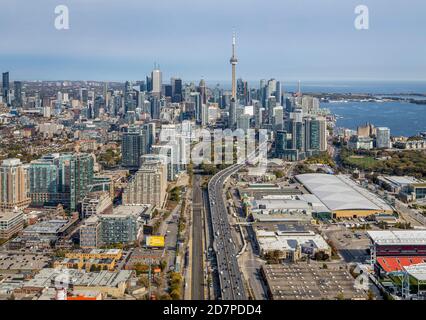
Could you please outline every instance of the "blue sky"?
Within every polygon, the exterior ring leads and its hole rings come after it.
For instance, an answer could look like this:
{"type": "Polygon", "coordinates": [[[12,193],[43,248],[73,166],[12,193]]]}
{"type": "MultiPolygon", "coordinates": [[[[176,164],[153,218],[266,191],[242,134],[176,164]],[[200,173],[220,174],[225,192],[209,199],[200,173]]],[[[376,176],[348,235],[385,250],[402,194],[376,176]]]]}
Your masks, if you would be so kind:
{"type": "Polygon", "coordinates": [[[420,0],[189,0],[0,0],[0,71],[11,71],[11,79],[32,80],[36,79],[45,80],[67,79],[72,80],[142,80],[156,62],[160,65],[165,79],[175,75],[190,80],[204,78],[208,80],[225,80],[230,78],[230,59],[232,29],[237,31],[238,76],[251,80],[274,77],[283,81],[358,80],[426,80],[426,1],[420,0]],[[68,5],[70,12],[70,29],[59,31],[54,28],[54,8],[61,4],[68,5]],[[354,29],[355,7],[360,4],[368,5],[370,13],[370,29],[362,31],[354,29]]]}

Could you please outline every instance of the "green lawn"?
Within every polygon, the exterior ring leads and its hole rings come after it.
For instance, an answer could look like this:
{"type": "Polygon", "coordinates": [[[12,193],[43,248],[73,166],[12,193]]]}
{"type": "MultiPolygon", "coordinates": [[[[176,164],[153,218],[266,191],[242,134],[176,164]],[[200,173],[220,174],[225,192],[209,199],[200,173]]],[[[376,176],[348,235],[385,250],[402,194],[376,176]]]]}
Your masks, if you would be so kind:
{"type": "Polygon", "coordinates": [[[369,168],[373,168],[375,164],[379,161],[370,156],[351,156],[347,158],[347,160],[348,162],[358,167],[364,168],[365,169],[369,168]]]}

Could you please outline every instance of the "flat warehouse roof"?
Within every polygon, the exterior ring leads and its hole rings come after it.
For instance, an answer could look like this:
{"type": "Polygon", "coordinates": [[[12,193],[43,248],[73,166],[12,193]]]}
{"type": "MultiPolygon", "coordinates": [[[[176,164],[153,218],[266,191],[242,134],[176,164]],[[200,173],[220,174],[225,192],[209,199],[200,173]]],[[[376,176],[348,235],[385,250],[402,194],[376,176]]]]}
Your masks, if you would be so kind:
{"type": "Polygon", "coordinates": [[[325,174],[314,173],[312,174],[305,174],[297,175],[296,178],[299,182],[303,184],[306,189],[320,199],[327,207],[330,211],[347,210],[392,210],[386,203],[366,190],[363,190],[348,178],[344,176],[340,176],[325,174]]]}

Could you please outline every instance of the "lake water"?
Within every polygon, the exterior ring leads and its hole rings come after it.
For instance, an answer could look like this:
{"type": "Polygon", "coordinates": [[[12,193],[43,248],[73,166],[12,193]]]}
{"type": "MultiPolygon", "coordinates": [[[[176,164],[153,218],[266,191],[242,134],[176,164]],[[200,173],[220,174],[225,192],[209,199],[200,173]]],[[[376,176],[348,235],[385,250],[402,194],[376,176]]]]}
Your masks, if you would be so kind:
{"type": "Polygon", "coordinates": [[[321,103],[321,107],[329,108],[331,112],[338,117],[336,125],[340,127],[355,129],[359,126],[369,122],[373,124],[377,127],[379,126],[390,127],[392,136],[410,136],[418,134],[419,132],[426,131],[426,105],[419,105],[403,102],[337,102],[335,103],[321,103]]]}

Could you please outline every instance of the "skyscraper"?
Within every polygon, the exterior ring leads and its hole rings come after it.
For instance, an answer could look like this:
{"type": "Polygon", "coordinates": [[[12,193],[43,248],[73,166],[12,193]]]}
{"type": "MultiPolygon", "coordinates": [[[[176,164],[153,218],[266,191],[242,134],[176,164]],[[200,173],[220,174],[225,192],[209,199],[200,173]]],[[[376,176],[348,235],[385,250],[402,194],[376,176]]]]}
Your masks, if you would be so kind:
{"type": "Polygon", "coordinates": [[[390,148],[391,144],[390,139],[390,129],[386,127],[377,127],[376,130],[376,148],[390,148]]]}
{"type": "Polygon", "coordinates": [[[23,106],[22,95],[22,82],[18,81],[15,81],[14,84],[14,105],[17,107],[21,107],[23,106]]]}
{"type": "Polygon", "coordinates": [[[6,103],[8,103],[8,93],[10,88],[9,87],[9,72],[6,72],[2,74],[2,89],[3,101],[6,103]]]}
{"type": "Polygon", "coordinates": [[[200,94],[201,102],[202,104],[206,104],[207,100],[206,93],[206,84],[204,80],[205,79],[201,79],[199,84],[198,91],[200,94]]]}
{"type": "Polygon", "coordinates": [[[125,114],[130,111],[135,111],[136,107],[133,97],[132,93],[133,91],[131,82],[127,81],[125,82],[124,97],[124,110],[125,114]]]}
{"type": "Polygon", "coordinates": [[[277,81],[276,83],[276,87],[275,94],[276,100],[279,105],[282,105],[282,87],[280,81],[277,81]]]}
{"type": "Polygon", "coordinates": [[[284,111],[282,106],[278,105],[277,106],[273,108],[273,122],[275,130],[281,130],[283,129],[284,117],[284,111]]]}
{"type": "Polygon", "coordinates": [[[201,107],[202,109],[202,104],[200,94],[199,92],[191,92],[190,97],[192,104],[193,102],[195,114],[195,118],[198,123],[201,123],[202,112],[201,107]]]}
{"type": "Polygon", "coordinates": [[[162,73],[157,65],[156,66],[155,64],[154,69],[151,74],[152,86],[152,91],[150,91],[154,94],[161,94],[162,84],[162,73]]]}
{"type": "Polygon", "coordinates": [[[55,205],[60,203],[74,211],[85,197],[92,187],[93,183],[93,175],[94,159],[90,154],[82,153],[67,153],[61,154],[57,153],[43,156],[42,158],[31,162],[29,169],[29,193],[32,203],[36,205],[55,205]]]}
{"type": "Polygon", "coordinates": [[[181,102],[182,100],[182,80],[179,78],[172,78],[171,85],[172,83],[172,102],[181,102]]]}
{"type": "Polygon", "coordinates": [[[202,104],[201,111],[201,125],[203,126],[207,126],[209,122],[209,105],[207,104],[202,104]]]}
{"type": "Polygon", "coordinates": [[[28,206],[30,202],[30,198],[28,197],[27,172],[23,165],[19,159],[5,159],[0,166],[0,210],[12,210],[15,208],[22,209],[28,206]]]}
{"type": "Polygon", "coordinates": [[[94,167],[94,160],[91,154],[83,153],[78,153],[70,155],[70,160],[67,164],[66,168],[66,172],[69,172],[70,180],[70,208],[73,212],[77,209],[77,205],[82,202],[84,198],[88,193],[93,183],[94,167]]]}
{"type": "Polygon", "coordinates": [[[140,156],[147,153],[147,142],[149,138],[139,128],[131,127],[128,132],[123,133],[122,142],[122,166],[134,169],[138,169],[140,165],[140,156]]]}
{"type": "Polygon", "coordinates": [[[257,100],[253,100],[253,109],[254,115],[255,127],[256,129],[260,129],[262,125],[262,110],[260,101],[257,100]]]}
{"type": "Polygon", "coordinates": [[[81,88],[80,91],[80,101],[83,106],[87,106],[88,102],[88,90],[85,88],[81,88]]]}
{"type": "Polygon", "coordinates": [[[156,119],[156,120],[160,119],[161,110],[161,106],[159,98],[155,95],[150,98],[150,111],[151,119],[156,119]]]}

